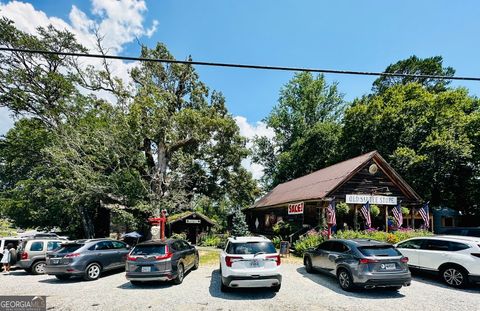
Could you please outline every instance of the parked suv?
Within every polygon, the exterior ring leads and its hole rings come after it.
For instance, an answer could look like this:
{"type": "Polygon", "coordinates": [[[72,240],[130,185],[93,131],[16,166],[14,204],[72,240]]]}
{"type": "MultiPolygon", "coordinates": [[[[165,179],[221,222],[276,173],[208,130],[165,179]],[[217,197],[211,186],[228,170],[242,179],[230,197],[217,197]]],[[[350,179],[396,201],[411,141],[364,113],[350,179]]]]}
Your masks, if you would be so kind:
{"type": "Polygon", "coordinates": [[[452,236],[435,236],[431,237],[422,237],[406,240],[397,244],[397,248],[401,253],[410,258],[409,265],[410,267],[439,273],[444,282],[453,287],[464,287],[470,282],[475,283],[480,282],[480,237],[452,236]]]}
{"type": "Polygon", "coordinates": [[[152,240],[138,244],[131,251],[127,258],[126,265],[126,277],[132,284],[136,285],[146,281],[168,281],[173,280],[175,284],[179,284],[183,282],[184,275],[189,269],[196,270],[199,266],[199,254],[195,247],[183,240],[170,239],[165,241],[159,240],[152,240]]]}
{"type": "Polygon", "coordinates": [[[86,281],[95,280],[99,278],[102,272],[109,270],[122,268],[124,267],[126,258],[130,250],[128,245],[120,241],[108,239],[91,239],[87,240],[79,240],[62,244],[59,250],[47,254],[47,264],[44,272],[50,275],[54,275],[59,279],[64,280],[74,276],[82,276],[86,281]]]}
{"type": "Polygon", "coordinates": [[[26,239],[20,244],[19,253],[18,257],[21,259],[17,262],[17,266],[23,269],[28,272],[36,275],[45,273],[46,258],[46,254],[48,251],[52,251],[59,248],[61,244],[65,242],[66,240],[56,237],[36,237],[34,238],[26,239]]]}
{"type": "Polygon", "coordinates": [[[231,288],[248,287],[270,287],[277,292],[281,289],[282,276],[279,272],[281,261],[280,257],[271,241],[264,237],[234,237],[228,239],[227,245],[220,255],[221,290],[225,292],[231,288]]]}
{"type": "Polygon", "coordinates": [[[322,243],[315,248],[308,249],[304,256],[304,263],[307,272],[311,273],[316,269],[336,276],[339,284],[342,289],[348,291],[358,287],[368,288],[381,287],[387,287],[398,290],[403,286],[409,286],[411,282],[411,275],[407,266],[408,258],[404,256],[390,244],[373,240],[357,239],[352,240],[336,239],[326,241],[322,243]]]}

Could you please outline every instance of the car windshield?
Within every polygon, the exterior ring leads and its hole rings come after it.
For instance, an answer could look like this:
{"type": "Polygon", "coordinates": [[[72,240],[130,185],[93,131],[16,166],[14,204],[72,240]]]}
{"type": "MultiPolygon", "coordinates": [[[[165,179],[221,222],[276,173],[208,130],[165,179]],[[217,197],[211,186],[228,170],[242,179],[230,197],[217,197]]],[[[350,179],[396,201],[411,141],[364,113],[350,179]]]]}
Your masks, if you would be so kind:
{"type": "Polygon", "coordinates": [[[368,256],[386,257],[389,256],[401,256],[401,253],[392,246],[367,246],[363,247],[359,247],[359,250],[363,255],[368,256]]]}
{"type": "Polygon", "coordinates": [[[79,249],[79,248],[83,246],[83,244],[70,244],[66,245],[62,245],[60,249],[58,249],[57,253],[62,254],[70,253],[74,252],[79,249]]]}
{"type": "Polygon", "coordinates": [[[266,254],[276,253],[276,250],[272,242],[248,242],[244,243],[230,243],[227,252],[230,254],[247,254],[268,253],[266,254]]]}
{"type": "Polygon", "coordinates": [[[131,255],[165,255],[166,253],[166,245],[138,245],[132,250],[131,255]]]}

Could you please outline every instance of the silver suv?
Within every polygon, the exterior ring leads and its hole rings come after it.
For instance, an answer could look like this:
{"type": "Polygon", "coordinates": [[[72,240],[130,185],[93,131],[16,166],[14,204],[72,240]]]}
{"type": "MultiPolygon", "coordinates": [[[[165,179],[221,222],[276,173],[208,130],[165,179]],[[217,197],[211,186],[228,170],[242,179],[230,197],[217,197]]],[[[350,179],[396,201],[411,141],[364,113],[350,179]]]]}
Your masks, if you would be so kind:
{"type": "Polygon", "coordinates": [[[45,274],[46,256],[46,252],[51,251],[58,249],[62,243],[66,242],[66,240],[58,237],[42,237],[40,238],[34,238],[25,240],[21,243],[19,251],[19,256],[20,260],[17,262],[17,266],[23,269],[29,273],[36,274],[45,274]]]}
{"type": "Polygon", "coordinates": [[[333,275],[337,277],[340,287],[347,291],[351,290],[356,287],[370,288],[379,287],[387,287],[398,290],[403,286],[409,286],[411,282],[411,275],[407,264],[408,258],[403,256],[393,245],[386,243],[373,240],[358,239],[350,240],[336,239],[338,240],[329,240],[322,243],[315,248],[307,250],[304,256],[304,262],[307,272],[311,273],[315,270],[319,270],[333,275]]]}

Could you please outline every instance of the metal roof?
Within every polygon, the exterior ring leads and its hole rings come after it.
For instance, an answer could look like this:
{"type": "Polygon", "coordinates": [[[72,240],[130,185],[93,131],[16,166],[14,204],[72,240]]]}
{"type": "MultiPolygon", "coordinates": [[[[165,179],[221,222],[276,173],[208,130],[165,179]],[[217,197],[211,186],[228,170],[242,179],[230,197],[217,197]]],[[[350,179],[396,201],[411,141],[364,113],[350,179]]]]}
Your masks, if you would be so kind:
{"type": "Polygon", "coordinates": [[[321,200],[328,196],[328,194],[347,181],[357,172],[372,159],[376,162],[389,178],[397,184],[402,192],[408,197],[421,202],[421,198],[415,192],[385,160],[380,155],[377,151],[373,151],[316,171],[312,173],[284,183],[278,185],[254,204],[251,208],[270,207],[295,202],[307,200],[321,200]]]}

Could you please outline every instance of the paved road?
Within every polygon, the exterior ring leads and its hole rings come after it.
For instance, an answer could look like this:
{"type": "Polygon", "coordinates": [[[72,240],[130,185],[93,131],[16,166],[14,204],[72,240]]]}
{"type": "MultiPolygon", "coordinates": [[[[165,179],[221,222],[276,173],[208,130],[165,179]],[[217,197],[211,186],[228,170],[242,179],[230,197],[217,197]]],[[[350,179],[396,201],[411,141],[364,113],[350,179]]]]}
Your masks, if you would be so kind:
{"type": "Polygon", "coordinates": [[[387,290],[371,290],[348,293],[341,290],[334,279],[321,274],[307,274],[302,266],[291,264],[282,264],[283,284],[279,294],[269,290],[257,289],[239,290],[226,294],[220,292],[219,274],[216,266],[204,266],[188,274],[181,286],[167,283],[159,283],[137,287],[132,286],[124,277],[124,272],[111,273],[94,282],[86,282],[79,279],[61,281],[49,276],[32,276],[20,271],[13,272],[9,275],[0,275],[0,295],[47,295],[47,309],[52,310],[218,310],[368,310],[443,310],[480,310],[480,286],[464,290],[457,290],[448,287],[428,276],[416,276],[410,287],[394,292],[387,290]]]}

